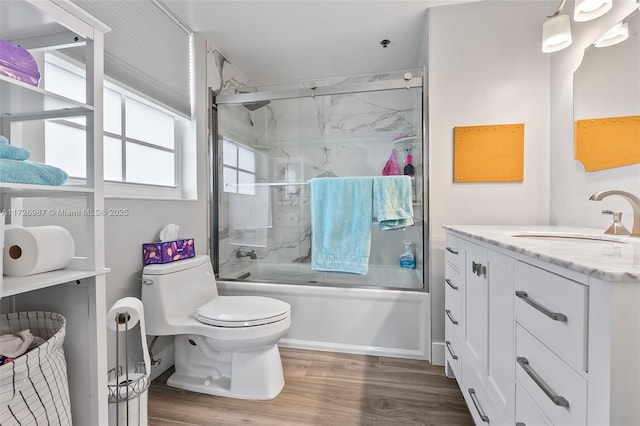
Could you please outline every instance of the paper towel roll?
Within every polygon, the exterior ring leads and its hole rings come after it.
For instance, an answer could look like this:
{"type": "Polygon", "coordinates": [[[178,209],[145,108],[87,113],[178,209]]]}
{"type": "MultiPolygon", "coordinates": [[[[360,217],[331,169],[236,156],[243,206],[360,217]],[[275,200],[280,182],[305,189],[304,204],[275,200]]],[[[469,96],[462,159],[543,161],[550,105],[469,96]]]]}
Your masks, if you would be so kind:
{"type": "Polygon", "coordinates": [[[64,268],[69,264],[74,254],[75,246],[72,236],[65,228],[58,226],[23,227],[8,227],[5,231],[5,242],[3,250],[3,258],[4,274],[12,276],[25,276],[64,268]]]}

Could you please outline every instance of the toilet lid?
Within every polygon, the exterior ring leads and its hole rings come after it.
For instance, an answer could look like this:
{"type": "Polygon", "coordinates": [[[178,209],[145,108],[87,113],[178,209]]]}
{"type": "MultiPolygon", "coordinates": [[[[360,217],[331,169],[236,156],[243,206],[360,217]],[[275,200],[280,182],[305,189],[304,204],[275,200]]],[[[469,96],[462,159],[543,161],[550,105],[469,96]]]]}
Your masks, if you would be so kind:
{"type": "Polygon", "coordinates": [[[280,300],[265,297],[255,296],[218,296],[198,308],[195,313],[196,319],[200,322],[211,325],[222,327],[247,327],[267,324],[279,321],[284,319],[290,314],[290,305],[280,300]]]}

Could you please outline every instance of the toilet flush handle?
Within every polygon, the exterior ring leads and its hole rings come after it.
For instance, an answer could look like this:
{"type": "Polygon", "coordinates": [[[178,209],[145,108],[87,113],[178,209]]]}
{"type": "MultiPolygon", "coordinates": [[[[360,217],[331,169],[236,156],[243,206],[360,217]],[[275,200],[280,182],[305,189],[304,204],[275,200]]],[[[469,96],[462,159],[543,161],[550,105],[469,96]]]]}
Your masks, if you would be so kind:
{"type": "Polygon", "coordinates": [[[137,278],[143,283],[141,284],[148,285],[152,285],[154,283],[153,280],[145,278],[137,278]]]}

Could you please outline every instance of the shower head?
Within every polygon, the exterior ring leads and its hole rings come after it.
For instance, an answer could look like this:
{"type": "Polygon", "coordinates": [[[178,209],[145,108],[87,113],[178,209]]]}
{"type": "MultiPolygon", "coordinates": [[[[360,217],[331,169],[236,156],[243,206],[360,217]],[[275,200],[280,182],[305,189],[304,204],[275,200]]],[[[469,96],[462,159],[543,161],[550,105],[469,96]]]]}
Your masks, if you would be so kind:
{"type": "MultiPolygon", "coordinates": [[[[254,111],[267,105],[272,101],[266,100],[265,101],[261,101],[244,103],[242,105],[247,109],[250,111],[254,111]]],[[[254,93],[256,92],[247,91],[235,88],[235,93],[237,94],[241,94],[254,93]]]]}
{"type": "Polygon", "coordinates": [[[254,111],[267,105],[271,102],[267,100],[268,101],[261,101],[249,103],[247,103],[241,104],[250,111],[254,111]]]}

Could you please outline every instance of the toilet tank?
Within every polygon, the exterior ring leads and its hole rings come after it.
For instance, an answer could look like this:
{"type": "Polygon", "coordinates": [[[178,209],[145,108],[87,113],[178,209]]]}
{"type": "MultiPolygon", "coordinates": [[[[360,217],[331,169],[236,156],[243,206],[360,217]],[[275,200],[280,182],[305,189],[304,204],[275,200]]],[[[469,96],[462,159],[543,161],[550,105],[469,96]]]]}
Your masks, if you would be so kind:
{"type": "Polygon", "coordinates": [[[164,264],[150,265],[145,266],[143,270],[141,296],[145,313],[146,331],[148,335],[175,335],[174,326],[183,322],[185,318],[192,315],[196,309],[218,295],[214,274],[209,256],[201,255],[192,258],[164,264]]]}

